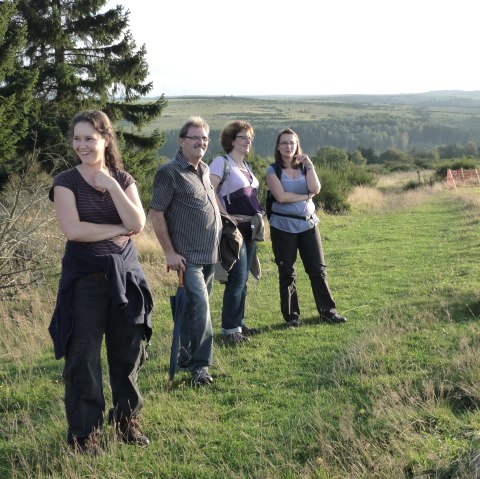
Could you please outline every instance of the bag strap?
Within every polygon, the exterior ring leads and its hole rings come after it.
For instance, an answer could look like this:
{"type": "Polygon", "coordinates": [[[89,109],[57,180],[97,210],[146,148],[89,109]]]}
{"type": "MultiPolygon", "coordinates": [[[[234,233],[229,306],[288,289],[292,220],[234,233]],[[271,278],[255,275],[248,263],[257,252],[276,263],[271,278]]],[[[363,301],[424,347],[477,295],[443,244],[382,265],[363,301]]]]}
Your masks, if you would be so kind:
{"type": "Polygon", "coordinates": [[[272,166],[274,168],[276,175],[277,176],[279,180],[281,180],[282,170],[281,166],[275,162],[273,163],[271,163],[270,166],[272,166]]]}
{"type": "Polygon", "coordinates": [[[314,215],[302,216],[275,212],[270,213],[273,215],[274,215],[291,218],[304,220],[305,221],[309,220],[314,217],[312,216],[314,215]]]}
{"type": "Polygon", "coordinates": [[[226,155],[222,155],[224,159],[224,164],[223,175],[221,180],[219,184],[217,189],[221,189],[220,188],[225,181],[229,178],[230,174],[230,164],[226,155]]]}
{"type": "MultiPolygon", "coordinates": [[[[223,175],[221,180],[218,186],[219,189],[223,183],[229,178],[230,174],[230,170],[231,168],[227,155],[221,155],[224,159],[224,164],[223,175]]],[[[244,163],[246,168],[252,177],[253,179],[253,172],[249,164],[244,160],[244,163]]],[[[281,174],[281,169],[280,171],[280,176],[281,174]]]]}

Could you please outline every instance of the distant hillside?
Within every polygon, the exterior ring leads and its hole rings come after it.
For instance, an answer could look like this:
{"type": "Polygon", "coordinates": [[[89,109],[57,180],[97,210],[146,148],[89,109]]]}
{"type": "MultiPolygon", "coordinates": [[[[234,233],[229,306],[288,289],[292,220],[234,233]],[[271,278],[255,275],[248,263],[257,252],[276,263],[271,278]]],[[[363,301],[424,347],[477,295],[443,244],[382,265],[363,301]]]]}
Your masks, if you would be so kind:
{"type": "Polygon", "coordinates": [[[178,130],[190,115],[201,115],[208,121],[212,129],[211,134],[212,140],[208,155],[212,156],[221,151],[218,137],[223,126],[236,119],[243,119],[252,123],[256,134],[254,145],[256,152],[262,156],[272,156],[276,136],[279,130],[285,127],[292,127],[299,133],[305,151],[313,155],[321,146],[330,145],[350,150],[360,146],[371,147],[378,153],[392,147],[405,151],[412,150],[427,150],[443,144],[465,144],[472,141],[480,145],[480,91],[438,91],[414,94],[384,95],[293,96],[223,97],[169,97],[165,114],[149,127],[166,131],[167,142],[160,151],[160,155],[172,156],[176,150],[178,130]]]}
{"type": "Polygon", "coordinates": [[[462,106],[468,104],[480,106],[480,91],[470,91],[449,90],[445,91],[434,91],[421,93],[389,95],[343,95],[316,97],[320,98],[341,101],[347,100],[353,102],[361,103],[380,104],[414,105],[426,107],[434,107],[442,104],[446,106],[462,106]]]}

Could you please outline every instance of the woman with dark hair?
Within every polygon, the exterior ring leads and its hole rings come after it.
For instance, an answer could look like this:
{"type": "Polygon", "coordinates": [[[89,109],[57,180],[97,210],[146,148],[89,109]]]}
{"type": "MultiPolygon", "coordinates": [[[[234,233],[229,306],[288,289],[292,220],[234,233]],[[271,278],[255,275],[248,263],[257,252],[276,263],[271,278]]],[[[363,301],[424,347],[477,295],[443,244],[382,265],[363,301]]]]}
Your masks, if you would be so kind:
{"type": "Polygon", "coordinates": [[[245,323],[245,306],[248,276],[256,253],[256,242],[252,234],[252,218],[261,218],[262,210],[257,198],[257,193],[259,182],[245,161],[245,157],[249,153],[254,137],[253,127],[245,121],[234,121],[226,126],[221,133],[221,143],[226,155],[217,156],[210,165],[210,180],[217,193],[217,201],[220,211],[229,215],[242,234],[243,240],[238,259],[228,274],[228,279],[225,286],[222,311],[222,337],[225,342],[235,344],[248,341],[248,336],[258,333],[258,329],[248,327],[245,323]]]}
{"type": "Polygon", "coordinates": [[[277,137],[274,154],[275,162],[267,168],[267,184],[274,198],[272,206],[272,214],[269,220],[272,246],[279,274],[280,303],[282,315],[288,326],[297,328],[300,324],[300,311],[297,294],[295,264],[298,250],[306,272],[309,277],[316,306],[321,320],[333,324],[346,322],[345,318],[336,312],[336,306],[327,283],[326,270],[321,240],[317,225],[319,221],[315,213],[315,206],[312,200],[313,196],[319,193],[321,186],[312,161],[302,151],[298,135],[292,129],[283,129],[277,137]]]}
{"type": "Polygon", "coordinates": [[[146,219],[134,179],[124,171],[114,129],[106,113],[88,109],[74,116],[71,126],[71,138],[74,155],[79,165],[56,175],[49,197],[54,202],[58,223],[67,240],[56,306],[49,329],[54,345],[56,359],[65,358],[63,374],[65,386],[65,403],[68,426],[67,442],[78,452],[96,455],[102,453],[99,441],[99,432],[103,422],[105,403],[102,384],[101,345],[105,336],[113,405],[109,413],[109,421],[115,425],[117,436],[124,442],[139,445],[149,445],[149,439],[140,431],[138,419],[144,401],[137,387],[138,372],[146,357],[145,346],[151,335],[150,313],[153,307],[152,297],[139,262],[131,236],[142,232],[146,219]]]}

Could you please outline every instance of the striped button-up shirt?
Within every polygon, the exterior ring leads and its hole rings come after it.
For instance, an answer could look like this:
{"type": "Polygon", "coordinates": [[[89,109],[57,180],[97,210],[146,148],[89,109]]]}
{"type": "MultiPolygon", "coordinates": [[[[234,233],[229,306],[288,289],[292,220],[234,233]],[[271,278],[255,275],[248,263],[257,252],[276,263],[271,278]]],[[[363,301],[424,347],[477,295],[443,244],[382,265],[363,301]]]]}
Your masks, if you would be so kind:
{"type": "Polygon", "coordinates": [[[151,204],[151,208],[163,212],[172,244],[176,252],[185,257],[187,261],[196,264],[212,264],[218,262],[218,252],[222,223],[215,196],[215,192],[210,182],[209,169],[205,162],[200,161],[197,172],[179,150],[174,159],[163,165],[159,168],[155,176],[151,204]]]}

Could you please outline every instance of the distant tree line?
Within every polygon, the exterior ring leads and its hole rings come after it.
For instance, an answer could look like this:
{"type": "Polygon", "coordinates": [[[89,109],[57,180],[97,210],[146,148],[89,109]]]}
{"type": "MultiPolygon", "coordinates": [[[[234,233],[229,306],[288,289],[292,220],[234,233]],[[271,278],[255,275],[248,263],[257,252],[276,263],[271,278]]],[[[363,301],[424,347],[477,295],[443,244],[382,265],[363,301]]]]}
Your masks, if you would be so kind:
{"type": "MultiPolygon", "coordinates": [[[[383,164],[389,166],[397,164],[414,164],[423,161],[461,158],[466,157],[479,158],[479,148],[476,142],[470,138],[465,144],[458,141],[444,144],[440,143],[427,148],[423,148],[418,146],[405,149],[390,145],[384,149],[373,146],[375,142],[367,138],[362,142],[341,145],[328,142],[323,143],[318,140],[313,132],[307,133],[299,127],[293,126],[294,130],[298,132],[302,143],[303,150],[310,155],[314,155],[320,150],[328,147],[343,151],[346,156],[355,164],[383,164]]],[[[265,157],[273,157],[273,149],[278,131],[271,128],[255,128],[255,136],[254,145],[256,154],[265,157]]],[[[165,144],[159,151],[159,155],[171,158],[178,148],[178,131],[167,131],[165,135],[165,144]]],[[[207,154],[207,158],[211,158],[223,152],[219,141],[220,131],[213,129],[210,133],[211,141],[207,154]]],[[[456,137],[471,138],[464,132],[456,137]]],[[[450,137],[455,139],[455,134],[450,137]]]]}
{"type": "MultiPolygon", "coordinates": [[[[439,125],[412,123],[407,130],[405,120],[398,119],[398,124],[377,122],[374,129],[372,124],[366,126],[361,118],[358,122],[352,119],[349,123],[333,120],[329,121],[324,124],[315,121],[303,123],[284,125],[292,128],[299,134],[304,151],[313,154],[323,147],[331,146],[349,151],[354,151],[360,148],[371,151],[366,157],[368,163],[383,163],[390,155],[381,156],[384,151],[391,151],[401,152],[409,156],[418,157],[423,154],[425,158],[433,159],[437,158],[453,158],[465,156],[478,156],[478,149],[477,142],[480,138],[480,125],[476,128],[466,129],[462,127],[439,125]]],[[[263,157],[273,156],[273,148],[279,130],[271,127],[257,127],[252,121],[255,131],[255,139],[254,144],[256,152],[263,157]]],[[[175,153],[178,145],[178,131],[166,131],[165,136],[165,143],[159,151],[160,155],[170,157],[175,153]]],[[[220,131],[213,129],[210,134],[212,140],[207,154],[211,156],[222,152],[219,140],[220,131]]]]}

